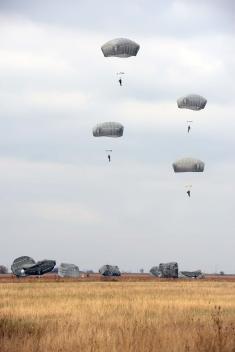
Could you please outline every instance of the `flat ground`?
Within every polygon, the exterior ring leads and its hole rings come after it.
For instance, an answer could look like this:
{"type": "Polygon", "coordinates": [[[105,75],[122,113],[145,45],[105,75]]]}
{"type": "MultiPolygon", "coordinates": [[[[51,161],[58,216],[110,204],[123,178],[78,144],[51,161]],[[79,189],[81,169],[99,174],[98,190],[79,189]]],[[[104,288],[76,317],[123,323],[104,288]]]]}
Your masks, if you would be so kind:
{"type": "MultiPolygon", "coordinates": [[[[18,278],[12,274],[0,274],[0,283],[9,283],[42,282],[86,282],[110,282],[114,281],[121,282],[161,282],[166,280],[154,276],[148,273],[141,274],[137,273],[133,273],[123,274],[119,277],[105,277],[101,275],[96,273],[88,275],[81,275],[77,278],[62,278],[57,275],[52,273],[48,273],[40,277],[35,276],[31,276],[18,278]]],[[[218,281],[235,282],[235,275],[205,275],[202,281],[218,281]]],[[[167,281],[172,281],[168,279],[167,281]]],[[[185,279],[180,279],[181,281],[185,279]]]]}
{"type": "Polygon", "coordinates": [[[193,351],[214,351],[222,352],[235,351],[235,280],[231,278],[221,280],[217,278],[187,281],[183,280],[158,280],[151,277],[147,281],[146,276],[124,277],[118,281],[110,281],[95,277],[89,281],[75,280],[61,280],[52,275],[42,278],[31,278],[17,279],[10,277],[0,277],[0,352],[40,352],[71,351],[125,352],[170,351],[174,352],[193,351]]]}

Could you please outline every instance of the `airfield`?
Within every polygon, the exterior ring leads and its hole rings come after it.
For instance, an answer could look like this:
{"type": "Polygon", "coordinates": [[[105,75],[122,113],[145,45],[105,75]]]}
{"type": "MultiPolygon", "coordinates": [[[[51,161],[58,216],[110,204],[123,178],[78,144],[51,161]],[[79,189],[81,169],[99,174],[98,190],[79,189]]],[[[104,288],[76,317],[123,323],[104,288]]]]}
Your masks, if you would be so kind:
{"type": "Polygon", "coordinates": [[[178,281],[218,281],[235,282],[235,275],[204,274],[204,278],[200,279],[186,279],[188,278],[168,279],[160,278],[147,273],[140,274],[138,273],[125,273],[120,276],[109,277],[103,276],[98,273],[88,274],[90,275],[83,274],[76,278],[60,277],[56,274],[52,273],[49,273],[42,276],[29,276],[18,278],[12,274],[0,274],[0,283],[12,283],[35,282],[114,282],[160,282],[167,281],[171,282],[178,281]]]}
{"type": "Polygon", "coordinates": [[[66,352],[70,351],[109,352],[123,351],[138,352],[161,351],[165,352],[202,351],[229,352],[235,349],[235,276],[225,276],[209,275],[202,279],[160,279],[147,274],[124,274],[120,277],[103,277],[97,274],[93,274],[88,277],[70,278],[61,278],[53,274],[48,274],[41,277],[29,277],[17,278],[11,275],[0,275],[0,300],[1,304],[0,325],[0,352],[15,352],[19,351],[30,352],[66,352]]]}

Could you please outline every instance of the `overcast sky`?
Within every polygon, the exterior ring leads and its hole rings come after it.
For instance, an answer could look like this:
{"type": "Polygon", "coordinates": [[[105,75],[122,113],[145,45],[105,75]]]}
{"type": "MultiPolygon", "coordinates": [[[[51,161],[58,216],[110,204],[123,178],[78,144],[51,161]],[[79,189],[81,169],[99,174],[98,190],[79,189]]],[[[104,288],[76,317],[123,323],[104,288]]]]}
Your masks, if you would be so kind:
{"type": "Polygon", "coordinates": [[[75,263],[82,269],[97,269],[104,264],[116,264],[123,270],[147,270],[161,262],[177,261],[181,270],[194,270],[235,272],[234,250],[235,246],[235,138],[235,102],[234,98],[235,54],[235,2],[220,0],[137,1],[125,0],[84,1],[78,0],[0,0],[0,208],[1,240],[0,263],[9,266],[16,256],[28,255],[37,260],[48,258],[61,262],[75,263]],[[126,37],[140,44],[138,56],[127,59],[104,58],[100,48],[105,42],[116,37],[126,37]],[[92,128],[96,122],[117,121],[124,125],[124,136],[118,139],[96,138],[92,137],[92,128]],[[205,161],[205,172],[197,174],[173,174],[172,162],[187,155],[205,161]],[[188,93],[200,94],[209,100],[205,108],[199,112],[177,109],[176,99],[188,93]],[[116,72],[125,71],[123,87],[118,85],[116,72]],[[192,184],[192,198],[187,197],[185,185],[192,184]],[[112,163],[108,163],[105,149],[112,149],[112,163]],[[193,120],[191,133],[187,134],[187,120],[193,120]]]}

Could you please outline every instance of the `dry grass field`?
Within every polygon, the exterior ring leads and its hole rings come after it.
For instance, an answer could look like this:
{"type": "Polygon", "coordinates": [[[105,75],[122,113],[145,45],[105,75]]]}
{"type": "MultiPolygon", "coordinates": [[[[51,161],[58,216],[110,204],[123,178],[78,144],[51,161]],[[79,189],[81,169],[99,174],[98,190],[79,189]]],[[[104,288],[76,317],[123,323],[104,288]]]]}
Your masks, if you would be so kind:
{"type": "Polygon", "coordinates": [[[201,280],[184,281],[178,280],[166,281],[162,280],[137,282],[119,281],[101,282],[45,281],[35,280],[30,281],[18,280],[18,282],[0,282],[0,352],[75,352],[80,351],[101,352],[136,352],[159,351],[170,352],[197,351],[206,352],[210,351],[219,352],[235,351],[235,280],[227,281],[201,280]]]}

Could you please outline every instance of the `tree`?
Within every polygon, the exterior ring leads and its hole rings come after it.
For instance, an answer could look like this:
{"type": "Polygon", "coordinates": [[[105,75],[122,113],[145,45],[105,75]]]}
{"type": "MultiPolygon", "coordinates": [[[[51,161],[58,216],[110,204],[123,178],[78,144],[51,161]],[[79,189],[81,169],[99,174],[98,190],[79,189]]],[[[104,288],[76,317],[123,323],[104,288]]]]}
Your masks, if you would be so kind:
{"type": "Polygon", "coordinates": [[[7,266],[6,268],[4,265],[0,265],[0,274],[7,274],[8,272],[7,266]]]}

